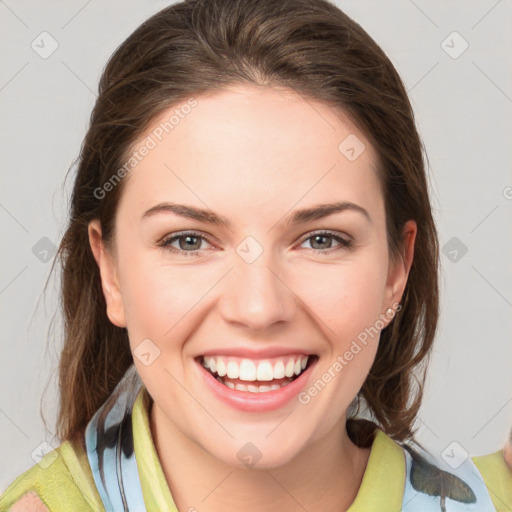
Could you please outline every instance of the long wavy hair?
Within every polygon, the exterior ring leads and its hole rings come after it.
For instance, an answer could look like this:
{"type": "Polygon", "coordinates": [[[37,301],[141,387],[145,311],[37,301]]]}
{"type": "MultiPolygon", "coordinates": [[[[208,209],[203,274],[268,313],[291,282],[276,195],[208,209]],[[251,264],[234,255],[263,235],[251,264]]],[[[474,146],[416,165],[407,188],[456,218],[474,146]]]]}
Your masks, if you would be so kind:
{"type": "MultiPolygon", "coordinates": [[[[163,9],[141,24],[115,51],[104,68],[99,84],[99,92],[79,155],[70,206],[69,221],[55,260],[61,271],[61,301],[65,337],[59,365],[60,400],[56,435],[62,440],[80,439],[88,421],[109,395],[133,361],[126,329],[113,325],[108,319],[98,269],[88,241],[88,222],[99,218],[105,245],[113,243],[116,210],[123,190],[124,179],[107,194],[97,194],[124,164],[132,146],[157,116],[173,105],[207,92],[221,90],[233,84],[286,87],[305,97],[319,101],[350,117],[376,149],[379,162],[377,170],[385,199],[387,238],[390,256],[394,260],[403,256],[402,227],[411,218],[418,226],[414,257],[400,310],[389,326],[383,329],[375,361],[357,397],[362,400],[376,423],[397,443],[414,439],[414,424],[420,406],[427,365],[438,322],[439,311],[438,282],[438,238],[431,207],[425,166],[426,157],[405,87],[390,60],[366,32],[336,6],[324,0],[186,0],[163,9]]],[[[356,438],[357,429],[348,420],[347,431],[356,438]]]]}

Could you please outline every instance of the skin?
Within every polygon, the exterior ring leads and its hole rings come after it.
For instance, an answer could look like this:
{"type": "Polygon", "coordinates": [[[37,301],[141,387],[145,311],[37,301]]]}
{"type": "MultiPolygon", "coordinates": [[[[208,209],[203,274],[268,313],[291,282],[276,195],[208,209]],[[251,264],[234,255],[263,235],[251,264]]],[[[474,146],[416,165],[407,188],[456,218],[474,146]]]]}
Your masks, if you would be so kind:
{"type": "MultiPolygon", "coordinates": [[[[127,328],[132,352],[146,338],[159,348],[160,354],[148,367],[134,357],[139,374],[154,400],[150,420],[155,446],[174,499],[179,509],[259,511],[282,510],[346,510],[356,497],[370,452],[351,443],[345,429],[347,407],[360,390],[375,357],[380,336],[375,336],[307,406],[294,399],[277,411],[261,413],[242,412],[219,401],[203,383],[194,358],[212,348],[286,346],[318,355],[308,386],[329,369],[338,355],[343,355],[355,338],[401,300],[412,262],[417,226],[411,219],[404,227],[403,258],[391,261],[387,248],[384,201],[376,172],[377,156],[367,139],[349,120],[328,107],[287,90],[241,86],[197,97],[198,105],[129,173],[116,218],[116,238],[112,251],[103,245],[99,221],[89,223],[89,241],[100,270],[109,319],[116,325],[127,328]],[[231,221],[230,229],[162,212],[140,221],[145,211],[165,200],[213,210],[231,221]],[[295,209],[346,200],[365,208],[372,220],[351,209],[293,227],[284,221],[295,209]],[[209,240],[193,240],[197,256],[173,253],[157,244],[166,236],[183,230],[197,230],[209,240]],[[349,134],[355,134],[367,147],[355,161],[349,161],[337,148],[349,134]],[[263,253],[251,264],[242,259],[235,250],[250,235],[262,246],[263,253]],[[253,469],[245,468],[236,453],[249,441],[263,454],[253,469]],[[315,244],[314,232],[326,229],[355,242],[352,249],[343,248],[333,237],[315,244]]],[[[175,105],[155,121],[142,140],[176,109],[175,105]]],[[[184,250],[175,239],[172,247],[184,250]]]]}

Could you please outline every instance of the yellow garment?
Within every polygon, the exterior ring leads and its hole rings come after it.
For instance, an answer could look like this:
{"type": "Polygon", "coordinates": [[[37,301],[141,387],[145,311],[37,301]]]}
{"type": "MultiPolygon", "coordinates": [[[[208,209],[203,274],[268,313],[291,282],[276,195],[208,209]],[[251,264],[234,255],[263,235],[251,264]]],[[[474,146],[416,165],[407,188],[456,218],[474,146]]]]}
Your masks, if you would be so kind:
{"type": "Polygon", "coordinates": [[[488,455],[472,457],[472,459],[483,478],[497,512],[512,512],[512,470],[509,469],[505,462],[504,456],[501,450],[488,455]]]}
{"type": "MultiPolygon", "coordinates": [[[[50,512],[89,511],[105,511],[96,489],[84,449],[66,441],[55,450],[47,454],[41,461],[15,479],[0,498],[0,512],[8,512],[14,504],[26,494],[34,490],[50,512]]],[[[405,460],[402,448],[382,431],[378,429],[372,445],[369,459],[358,494],[347,512],[400,512],[403,497],[405,480],[405,460]]],[[[150,399],[143,385],[134,404],[132,418],[134,437],[134,447],[145,505],[149,511],[179,512],[173,500],[153,443],[148,414],[150,399]]],[[[492,454],[473,458],[486,483],[497,512],[512,512],[512,471],[506,466],[502,452],[498,451],[492,454]]]]}

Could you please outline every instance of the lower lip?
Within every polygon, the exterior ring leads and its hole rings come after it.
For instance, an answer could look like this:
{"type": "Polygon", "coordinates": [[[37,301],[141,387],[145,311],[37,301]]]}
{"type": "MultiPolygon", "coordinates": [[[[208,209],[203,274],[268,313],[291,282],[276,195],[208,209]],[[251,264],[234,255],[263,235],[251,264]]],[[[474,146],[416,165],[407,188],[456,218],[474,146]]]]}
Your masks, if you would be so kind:
{"type": "Polygon", "coordinates": [[[203,378],[206,384],[220,400],[229,405],[240,410],[248,412],[263,412],[275,410],[280,408],[297,396],[301,390],[305,387],[312,368],[316,363],[316,359],[294,380],[288,384],[278,389],[261,393],[254,393],[246,391],[241,391],[229,388],[220,382],[209,372],[204,368],[200,362],[196,362],[200,369],[203,378]]]}

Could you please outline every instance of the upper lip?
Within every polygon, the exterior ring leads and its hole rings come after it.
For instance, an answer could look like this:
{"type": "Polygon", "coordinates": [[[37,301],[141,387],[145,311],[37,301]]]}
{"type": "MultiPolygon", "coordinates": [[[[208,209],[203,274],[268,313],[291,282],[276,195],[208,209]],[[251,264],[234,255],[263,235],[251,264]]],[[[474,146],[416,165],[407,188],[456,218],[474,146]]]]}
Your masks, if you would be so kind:
{"type": "Polygon", "coordinates": [[[315,355],[309,350],[290,347],[285,347],[273,346],[275,347],[255,348],[240,347],[222,348],[214,348],[206,350],[196,357],[207,356],[230,356],[251,359],[261,359],[284,356],[299,355],[315,355]]]}

